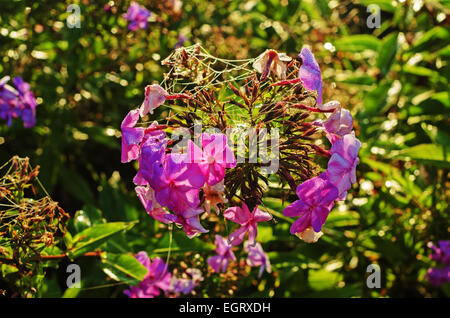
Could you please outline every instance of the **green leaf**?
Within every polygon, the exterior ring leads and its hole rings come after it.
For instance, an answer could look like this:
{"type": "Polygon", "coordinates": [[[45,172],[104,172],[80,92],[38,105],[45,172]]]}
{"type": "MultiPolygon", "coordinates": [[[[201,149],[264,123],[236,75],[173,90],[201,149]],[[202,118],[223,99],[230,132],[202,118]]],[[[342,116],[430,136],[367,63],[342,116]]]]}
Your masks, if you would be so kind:
{"type": "Polygon", "coordinates": [[[444,145],[428,144],[421,144],[401,151],[393,157],[408,157],[414,160],[429,164],[446,168],[450,168],[450,149],[444,145]]]}
{"type": "Polygon", "coordinates": [[[101,245],[105,242],[111,237],[125,230],[127,230],[134,226],[135,222],[125,223],[127,222],[111,222],[113,223],[99,224],[94,226],[86,229],[76,235],[73,239],[74,243],[74,247],[69,251],[70,258],[75,258],[85,253],[92,251],[101,245]]]}
{"type": "Polygon", "coordinates": [[[123,282],[132,285],[136,285],[145,278],[148,272],[147,270],[136,258],[129,254],[119,254],[106,253],[102,258],[102,269],[108,276],[114,280],[123,282]]]}
{"type": "Polygon", "coordinates": [[[364,34],[359,35],[353,35],[344,37],[336,41],[334,45],[338,51],[359,52],[365,50],[369,50],[378,51],[381,41],[377,37],[370,35],[364,34]]]}
{"type": "Polygon", "coordinates": [[[377,113],[380,110],[386,105],[387,95],[389,90],[391,86],[391,83],[382,83],[377,86],[372,90],[366,94],[364,101],[364,112],[369,115],[377,113]]]}
{"type": "Polygon", "coordinates": [[[380,7],[381,10],[394,13],[396,9],[396,7],[392,5],[393,1],[389,0],[378,0],[375,2],[372,0],[360,0],[359,3],[363,5],[367,6],[371,4],[375,4],[380,7]]]}
{"type": "Polygon", "coordinates": [[[388,73],[395,58],[398,48],[398,33],[392,33],[385,37],[381,46],[378,53],[377,66],[381,72],[384,76],[388,73]]]}
{"type": "Polygon", "coordinates": [[[329,289],[335,286],[338,282],[342,280],[342,275],[336,272],[327,271],[322,269],[320,270],[310,270],[309,272],[308,279],[309,283],[313,289],[317,291],[329,289]]]}
{"type": "Polygon", "coordinates": [[[439,77],[439,73],[438,73],[435,71],[425,67],[412,65],[405,65],[403,69],[404,72],[418,76],[431,77],[439,77]]]}
{"type": "Polygon", "coordinates": [[[439,128],[430,124],[427,124],[423,122],[421,125],[422,129],[426,132],[434,144],[435,143],[445,146],[450,145],[450,134],[449,134],[442,129],[439,128]]]}
{"type": "Polygon", "coordinates": [[[417,38],[417,42],[414,43],[413,50],[416,51],[425,50],[429,50],[431,46],[436,44],[438,45],[447,44],[450,36],[450,31],[444,27],[438,26],[429,30],[423,35],[417,38]]]}

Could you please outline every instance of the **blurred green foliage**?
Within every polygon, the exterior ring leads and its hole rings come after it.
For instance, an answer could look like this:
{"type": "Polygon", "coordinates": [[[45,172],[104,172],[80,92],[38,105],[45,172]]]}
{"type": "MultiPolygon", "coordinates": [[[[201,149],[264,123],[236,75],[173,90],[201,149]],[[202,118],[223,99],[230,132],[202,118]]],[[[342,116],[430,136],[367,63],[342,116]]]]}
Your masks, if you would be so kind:
{"type": "MultiPolygon", "coordinates": [[[[374,1],[273,0],[247,1],[225,0],[209,2],[199,0],[184,1],[181,12],[175,12],[168,1],[138,1],[153,12],[148,29],[129,32],[121,15],[127,10],[129,1],[117,1],[110,11],[105,11],[103,1],[78,1],[81,8],[81,29],[66,27],[66,7],[72,1],[1,1],[0,6],[0,76],[23,76],[39,99],[36,127],[24,130],[20,121],[15,121],[12,127],[0,124],[0,162],[5,162],[13,155],[30,156],[32,164],[41,166],[40,179],[52,196],[72,217],[64,244],[75,257],[100,247],[106,254],[100,259],[78,258],[77,263],[90,271],[82,275],[82,289],[65,289],[65,267],[68,261],[48,262],[47,278],[37,286],[39,297],[123,296],[124,285],[115,283],[114,278],[127,284],[140,279],[140,268],[129,254],[144,250],[150,255],[166,257],[171,245],[171,266],[193,266],[207,273],[206,259],[214,247],[213,231],[199,239],[189,240],[177,228],[173,231],[148,217],[135,195],[131,180],[136,171],[133,166],[120,164],[120,123],[127,112],[141,103],[145,85],[162,80],[164,70],[159,64],[172,50],[180,33],[188,38],[186,45],[201,43],[212,55],[233,59],[256,57],[268,47],[296,56],[304,44],[310,45],[322,69],[325,100],[338,100],[354,114],[357,137],[362,141],[358,178],[346,202],[335,207],[325,224],[324,235],[316,244],[309,245],[289,234],[289,222],[279,216],[279,223],[261,226],[259,238],[270,257],[275,273],[256,280],[257,269],[250,271],[241,262],[227,275],[210,275],[198,290],[198,296],[287,297],[409,297],[450,296],[450,286],[432,287],[425,279],[426,270],[433,265],[428,256],[427,242],[449,238],[450,99],[449,94],[450,57],[449,1],[376,1],[381,9],[381,27],[373,29],[367,27],[366,21],[370,14],[366,6],[374,1]],[[382,272],[382,289],[366,288],[366,267],[373,263],[379,264],[382,272]]],[[[272,189],[264,203],[278,217],[288,202],[282,201],[276,189],[272,189]]],[[[4,276],[0,286],[14,295],[14,286],[7,285],[4,276]]],[[[167,114],[160,110],[157,115],[163,117],[167,114]]]]}

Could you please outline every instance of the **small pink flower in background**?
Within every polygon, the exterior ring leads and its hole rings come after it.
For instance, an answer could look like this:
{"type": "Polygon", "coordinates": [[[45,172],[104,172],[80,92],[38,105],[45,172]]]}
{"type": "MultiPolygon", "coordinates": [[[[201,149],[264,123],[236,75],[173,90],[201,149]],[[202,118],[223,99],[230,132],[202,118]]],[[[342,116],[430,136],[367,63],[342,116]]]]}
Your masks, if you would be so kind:
{"type": "Polygon", "coordinates": [[[312,52],[306,47],[301,50],[301,52],[299,55],[303,62],[302,66],[300,68],[299,73],[299,77],[302,81],[305,88],[309,90],[316,90],[318,95],[317,102],[320,106],[322,103],[322,86],[323,86],[320,68],[312,52]]]}
{"type": "Polygon", "coordinates": [[[251,213],[246,205],[243,201],[242,208],[238,207],[231,207],[224,211],[224,216],[225,218],[241,225],[239,229],[229,235],[229,241],[231,245],[235,246],[240,244],[243,240],[246,233],[248,232],[248,240],[251,245],[255,244],[255,240],[257,236],[257,223],[271,220],[273,218],[269,213],[259,210],[257,206],[256,206],[251,213]]]}
{"type": "Polygon", "coordinates": [[[139,127],[135,128],[136,123],[139,119],[139,111],[136,109],[129,112],[122,122],[121,126],[122,136],[122,149],[121,162],[124,163],[138,158],[140,153],[140,149],[139,144],[142,140],[144,136],[144,128],[139,127]]]}
{"type": "Polygon", "coordinates": [[[428,281],[433,285],[436,286],[440,286],[450,282],[450,266],[446,266],[448,267],[440,268],[436,267],[434,268],[430,268],[427,272],[426,276],[428,281]]]}
{"type": "Polygon", "coordinates": [[[134,31],[138,29],[138,28],[145,29],[147,28],[148,24],[148,18],[150,17],[151,13],[151,12],[144,7],[133,1],[128,9],[127,13],[125,15],[124,13],[124,18],[128,20],[129,21],[128,28],[130,30],[134,31]]]}
{"type": "Polygon", "coordinates": [[[308,180],[299,185],[296,191],[299,199],[288,206],[283,210],[283,215],[290,217],[299,217],[292,225],[290,230],[291,234],[295,234],[303,232],[306,229],[311,226],[315,232],[320,232],[323,225],[338,195],[338,191],[336,187],[327,180],[319,176],[308,180]]]}
{"type": "Polygon", "coordinates": [[[184,46],[184,44],[188,39],[187,37],[182,34],[181,34],[178,36],[178,40],[174,47],[174,49],[176,49],[184,46]]]}
{"type": "Polygon", "coordinates": [[[130,289],[123,291],[127,296],[131,298],[152,298],[159,295],[161,290],[165,292],[170,287],[171,275],[167,270],[167,266],[164,261],[160,258],[154,258],[152,261],[145,252],[139,252],[135,257],[143,266],[147,268],[148,272],[144,280],[140,282],[138,286],[130,286],[130,289]]]}
{"type": "Polygon", "coordinates": [[[339,200],[344,200],[346,196],[346,192],[350,189],[352,183],[356,183],[356,167],[359,161],[358,154],[361,144],[359,140],[352,134],[347,134],[333,144],[330,150],[331,157],[329,161],[326,173],[329,181],[336,186],[339,192],[339,200]]]}
{"type": "Polygon", "coordinates": [[[140,114],[142,118],[148,113],[153,114],[153,110],[155,109],[164,103],[166,99],[169,95],[164,88],[156,84],[146,86],[145,91],[145,98],[140,108],[140,114]]]}
{"type": "Polygon", "coordinates": [[[431,242],[428,243],[428,247],[432,249],[432,253],[429,257],[438,263],[435,265],[442,265],[442,267],[435,267],[429,269],[426,276],[428,280],[431,284],[435,286],[439,286],[450,282],[450,241],[446,240],[442,240],[438,242],[438,247],[431,242]]]}
{"type": "Polygon", "coordinates": [[[168,208],[174,212],[180,213],[197,208],[200,204],[199,193],[205,182],[205,179],[197,164],[189,163],[185,163],[187,157],[183,154],[178,154],[173,153],[166,155],[164,162],[155,162],[152,167],[151,176],[148,180],[150,185],[155,191],[157,200],[159,204],[168,208]]]}
{"type": "Polygon", "coordinates": [[[256,244],[252,246],[248,240],[244,244],[244,250],[248,253],[247,264],[250,266],[260,266],[260,269],[258,274],[258,278],[260,278],[265,269],[268,273],[271,273],[271,266],[270,261],[267,255],[262,248],[261,244],[260,243],[256,243],[256,244]]]}
{"type": "Polygon", "coordinates": [[[274,50],[267,50],[257,58],[253,64],[253,68],[257,71],[262,74],[260,80],[262,81],[269,76],[272,71],[278,78],[284,80],[286,77],[286,72],[287,68],[286,63],[292,60],[291,58],[284,53],[279,53],[274,50]]]}
{"type": "Polygon", "coordinates": [[[233,247],[228,242],[228,240],[219,235],[215,235],[215,242],[216,248],[215,250],[218,255],[209,257],[207,261],[212,268],[215,272],[225,272],[229,264],[229,260],[236,261],[236,258],[234,254],[231,249],[233,247]]]}
{"type": "Polygon", "coordinates": [[[18,117],[20,114],[20,109],[18,99],[18,94],[11,86],[7,85],[8,81],[10,80],[10,76],[4,76],[0,81],[0,116],[3,120],[7,120],[7,125],[10,126],[12,125],[12,119],[18,117]]]}
{"type": "Polygon", "coordinates": [[[224,179],[226,168],[232,168],[236,166],[236,160],[232,151],[227,144],[227,137],[223,134],[211,134],[203,133],[201,139],[202,141],[203,151],[191,141],[189,141],[188,149],[189,159],[190,162],[198,163],[198,165],[206,179],[206,183],[211,186],[215,185],[224,179]]]}
{"type": "Polygon", "coordinates": [[[434,251],[433,252],[430,256],[431,259],[440,262],[444,263],[442,264],[450,265],[450,241],[449,241],[442,240],[438,242],[438,246],[435,245],[431,242],[428,243],[428,247],[432,249],[434,251]]]}
{"type": "Polygon", "coordinates": [[[172,276],[171,284],[168,292],[177,296],[181,294],[186,295],[192,293],[195,287],[199,285],[202,280],[203,282],[203,277],[201,271],[197,269],[193,268],[188,268],[185,273],[191,278],[180,278],[172,276]]]}
{"type": "Polygon", "coordinates": [[[24,124],[24,128],[32,128],[36,122],[35,116],[37,103],[33,93],[30,89],[30,85],[20,77],[14,77],[13,82],[17,90],[7,84],[11,77],[7,76],[0,79],[0,118],[7,120],[8,127],[12,125],[12,119],[21,116],[24,124]]]}
{"type": "Polygon", "coordinates": [[[21,77],[15,77],[13,81],[15,86],[18,91],[20,103],[22,104],[22,111],[21,116],[24,123],[24,127],[29,128],[33,127],[36,121],[35,118],[35,111],[37,104],[36,100],[33,93],[30,89],[30,85],[24,81],[21,77]]]}
{"type": "Polygon", "coordinates": [[[195,286],[192,280],[184,278],[178,278],[173,276],[171,282],[169,290],[169,294],[170,293],[177,295],[183,294],[186,295],[190,293],[191,293],[195,286]]]}

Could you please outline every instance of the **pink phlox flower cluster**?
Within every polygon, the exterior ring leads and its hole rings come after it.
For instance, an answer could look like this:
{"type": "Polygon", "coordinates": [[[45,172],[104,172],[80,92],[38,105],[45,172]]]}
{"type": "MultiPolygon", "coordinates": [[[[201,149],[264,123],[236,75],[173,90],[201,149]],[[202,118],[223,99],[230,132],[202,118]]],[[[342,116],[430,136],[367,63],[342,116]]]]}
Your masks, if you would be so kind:
{"type": "Polygon", "coordinates": [[[321,235],[321,230],[336,200],[345,200],[347,192],[356,181],[356,167],[359,161],[358,154],[361,144],[353,132],[353,119],[349,111],[341,107],[340,102],[332,101],[322,105],[322,81],[320,68],[313,54],[308,48],[304,48],[299,55],[303,62],[299,72],[299,77],[306,89],[317,91],[318,97],[317,103],[320,110],[331,113],[325,122],[318,121],[313,124],[323,127],[332,145],[329,153],[330,157],[326,171],[318,176],[304,182],[297,187],[297,195],[299,199],[284,209],[283,214],[289,217],[299,217],[291,227],[291,233],[308,242],[316,242],[321,235]]]}
{"type": "MultiPolygon", "coordinates": [[[[211,187],[224,182],[225,170],[236,166],[236,160],[233,153],[228,145],[226,136],[220,133],[214,134],[202,133],[201,138],[202,148],[196,145],[190,139],[185,153],[179,153],[168,148],[169,140],[161,126],[155,120],[148,128],[136,127],[138,121],[163,103],[166,99],[189,98],[186,94],[170,95],[159,85],[151,85],[146,87],[144,101],[139,109],[131,110],[126,116],[121,125],[122,135],[122,150],[121,161],[125,163],[136,159],[139,163],[139,169],[133,181],[137,186],[135,190],[138,197],[149,215],[158,220],[165,223],[174,223],[182,228],[190,239],[198,234],[209,232],[201,225],[199,217],[204,211],[200,201],[200,191],[206,186],[211,193],[211,187]]],[[[227,201],[224,199],[208,200],[208,205],[227,201]]],[[[217,196],[222,197],[221,191],[215,191],[217,196]]]]}

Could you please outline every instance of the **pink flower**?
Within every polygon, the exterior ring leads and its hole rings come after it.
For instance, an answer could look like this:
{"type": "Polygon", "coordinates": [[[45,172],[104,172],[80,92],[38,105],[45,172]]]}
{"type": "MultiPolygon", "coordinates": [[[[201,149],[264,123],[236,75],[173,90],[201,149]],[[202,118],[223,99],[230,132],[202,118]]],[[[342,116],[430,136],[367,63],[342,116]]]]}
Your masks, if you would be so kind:
{"type": "Polygon", "coordinates": [[[299,217],[290,228],[291,234],[301,233],[311,225],[315,232],[320,232],[323,225],[338,195],[338,191],[336,187],[327,180],[320,176],[308,180],[299,185],[296,191],[299,199],[288,206],[283,211],[283,215],[290,217],[299,217]]]}
{"type": "Polygon", "coordinates": [[[305,88],[309,90],[316,90],[318,95],[317,102],[320,106],[322,103],[322,86],[323,86],[320,68],[312,52],[306,47],[301,50],[301,52],[299,55],[303,62],[302,66],[300,68],[299,73],[299,77],[302,81],[305,88]]]}
{"type": "Polygon", "coordinates": [[[255,241],[257,234],[257,223],[271,220],[272,216],[268,213],[262,211],[256,206],[252,212],[250,212],[246,204],[243,201],[242,205],[242,209],[238,207],[232,207],[227,209],[224,213],[224,217],[232,221],[241,225],[239,229],[229,235],[229,239],[230,243],[234,246],[239,245],[243,240],[246,233],[248,232],[248,237],[249,243],[253,245],[255,241]]]}
{"type": "Polygon", "coordinates": [[[432,249],[434,251],[433,252],[430,256],[431,259],[437,261],[441,262],[446,265],[450,265],[450,241],[442,240],[438,242],[438,246],[435,245],[431,242],[428,243],[428,247],[432,249]]]}
{"type": "Polygon", "coordinates": [[[347,190],[350,189],[352,183],[356,183],[356,165],[359,163],[358,154],[361,144],[359,140],[352,134],[347,134],[333,144],[330,150],[331,157],[328,163],[327,171],[326,172],[328,180],[337,187],[340,201],[341,200],[345,199],[347,190]]]}
{"type": "Polygon", "coordinates": [[[247,264],[250,266],[260,266],[259,275],[258,273],[258,278],[260,278],[265,269],[268,273],[271,273],[271,265],[269,259],[267,255],[262,248],[261,243],[256,243],[253,247],[247,240],[244,244],[244,250],[248,253],[247,264]]]}
{"type": "Polygon", "coordinates": [[[442,268],[436,267],[428,269],[426,276],[427,279],[432,285],[437,286],[443,285],[447,283],[450,283],[450,266],[446,266],[442,268]]]}
{"type": "Polygon", "coordinates": [[[169,95],[164,88],[156,84],[146,86],[145,91],[145,98],[140,108],[140,114],[142,118],[148,113],[153,114],[153,110],[155,109],[164,103],[166,99],[169,95]]]}
{"type": "Polygon", "coordinates": [[[136,108],[136,110],[131,110],[124,119],[121,125],[122,137],[122,147],[121,162],[124,163],[138,158],[140,151],[139,144],[142,140],[144,135],[144,129],[140,127],[136,128],[134,127],[139,119],[139,112],[136,108]]]}
{"type": "Polygon", "coordinates": [[[144,7],[133,1],[128,9],[127,14],[124,15],[124,19],[125,17],[129,22],[128,29],[134,31],[138,29],[138,28],[145,29],[147,28],[148,24],[148,18],[150,17],[151,13],[151,12],[144,7]]]}
{"type": "Polygon", "coordinates": [[[172,215],[157,203],[155,196],[155,192],[151,187],[147,186],[147,187],[143,186],[139,186],[134,188],[137,195],[144,207],[147,213],[155,219],[166,224],[171,222],[170,221],[167,216],[172,215]]]}
{"type": "Polygon", "coordinates": [[[148,272],[144,280],[140,282],[138,286],[130,286],[130,290],[125,290],[124,292],[128,297],[133,298],[152,298],[159,295],[161,290],[165,291],[169,289],[170,285],[171,278],[171,274],[167,270],[167,266],[161,258],[154,258],[152,262],[145,252],[140,252],[134,257],[143,265],[147,268],[148,272]]]}
{"type": "Polygon", "coordinates": [[[211,186],[215,185],[224,179],[226,168],[232,168],[236,166],[236,160],[232,151],[227,144],[227,137],[223,134],[212,134],[202,133],[202,141],[203,151],[190,140],[188,146],[189,161],[197,163],[206,179],[206,183],[211,186]]]}
{"type": "Polygon", "coordinates": [[[180,213],[196,208],[200,205],[199,196],[200,188],[204,185],[205,179],[197,164],[191,163],[186,163],[186,155],[172,153],[165,156],[164,162],[155,162],[152,167],[151,172],[151,176],[147,180],[156,193],[156,198],[159,204],[166,207],[175,212],[180,213]]]}
{"type": "Polygon", "coordinates": [[[165,137],[165,132],[161,130],[155,129],[158,124],[155,120],[145,131],[144,136],[140,145],[139,168],[138,172],[132,181],[137,185],[147,185],[149,180],[152,175],[152,169],[153,165],[157,162],[163,162],[165,157],[165,153],[167,144],[167,140],[165,137]]]}
{"type": "Polygon", "coordinates": [[[225,272],[229,264],[229,260],[236,261],[236,258],[234,254],[231,249],[233,247],[228,242],[228,240],[219,235],[216,235],[215,238],[216,249],[215,250],[218,255],[209,257],[207,261],[212,268],[215,272],[221,272],[219,271],[225,272]]]}
{"type": "Polygon", "coordinates": [[[175,215],[171,214],[164,216],[168,219],[173,222],[182,227],[184,231],[189,238],[193,238],[201,233],[205,233],[210,232],[202,226],[200,222],[199,217],[204,211],[203,209],[199,208],[191,208],[183,212],[176,212],[175,215]]]}
{"type": "Polygon", "coordinates": [[[325,131],[327,132],[329,140],[333,144],[341,137],[352,132],[353,126],[353,119],[351,114],[349,110],[341,108],[337,108],[331,115],[324,123],[325,131]]]}

